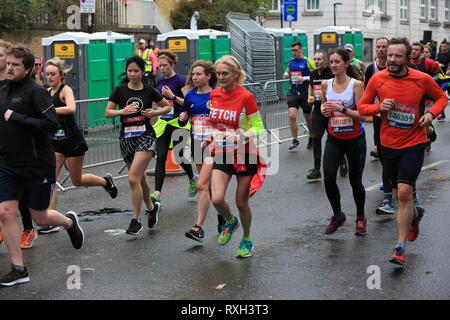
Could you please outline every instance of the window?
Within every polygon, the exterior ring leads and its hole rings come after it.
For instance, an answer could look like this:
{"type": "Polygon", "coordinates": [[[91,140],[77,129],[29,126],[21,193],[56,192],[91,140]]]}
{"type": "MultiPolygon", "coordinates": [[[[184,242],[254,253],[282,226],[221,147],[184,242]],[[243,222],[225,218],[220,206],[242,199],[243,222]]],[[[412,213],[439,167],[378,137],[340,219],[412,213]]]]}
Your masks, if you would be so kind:
{"type": "Polygon", "coordinates": [[[269,6],[268,10],[270,11],[279,12],[280,10],[280,0],[269,0],[268,2],[269,6]]]}
{"type": "Polygon", "coordinates": [[[364,3],[364,11],[369,12],[387,13],[386,12],[386,0],[365,0],[364,3]]]}
{"type": "Polygon", "coordinates": [[[421,0],[420,5],[420,18],[423,19],[427,19],[427,4],[428,0],[421,0]]]}
{"type": "Polygon", "coordinates": [[[448,22],[450,21],[450,0],[445,0],[444,3],[444,13],[445,21],[448,22]]]}
{"type": "Polygon", "coordinates": [[[380,13],[386,13],[386,4],[385,6],[386,0],[379,0],[377,1],[378,3],[378,9],[380,13]]]}
{"type": "Polygon", "coordinates": [[[437,0],[430,0],[430,19],[433,20],[437,20],[437,0]]]}
{"type": "Polygon", "coordinates": [[[364,11],[371,11],[372,9],[372,0],[365,0],[364,3],[364,11]]]}
{"type": "Polygon", "coordinates": [[[320,8],[320,1],[318,0],[306,0],[306,10],[319,10],[320,8]]]}
{"type": "Polygon", "coordinates": [[[400,20],[403,21],[408,21],[409,19],[409,0],[400,0],[400,20]]]}

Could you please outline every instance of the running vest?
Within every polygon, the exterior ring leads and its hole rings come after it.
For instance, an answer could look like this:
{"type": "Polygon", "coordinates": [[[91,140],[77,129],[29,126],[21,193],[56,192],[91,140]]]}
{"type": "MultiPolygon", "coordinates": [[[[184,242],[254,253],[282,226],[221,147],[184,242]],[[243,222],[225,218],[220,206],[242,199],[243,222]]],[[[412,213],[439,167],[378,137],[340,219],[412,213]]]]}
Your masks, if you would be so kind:
{"type": "Polygon", "coordinates": [[[146,48],[142,53],[141,49],[137,49],[136,54],[137,55],[141,57],[146,63],[145,72],[152,72],[152,62],[150,58],[150,56],[153,51],[150,49],[146,48]]]}
{"type": "Polygon", "coordinates": [[[434,75],[433,70],[427,70],[426,67],[426,59],[427,58],[423,57],[418,65],[414,65],[410,63],[408,63],[408,67],[418,70],[427,74],[431,76],[432,78],[434,75]]]}
{"type": "MultiPolygon", "coordinates": [[[[52,139],[57,141],[66,140],[70,138],[77,138],[80,134],[80,130],[77,125],[76,119],[75,118],[75,114],[67,114],[65,115],[57,114],[58,121],[60,125],[60,129],[54,134],[53,133],[52,139]]],[[[60,99],[60,94],[62,90],[66,85],[62,83],[58,89],[52,97],[52,102],[55,108],[63,107],[67,105],[60,99]]]]}
{"type": "MultiPolygon", "coordinates": [[[[361,135],[364,131],[364,126],[359,120],[351,118],[340,112],[332,112],[329,117],[328,126],[328,130],[329,134],[339,139],[353,139],[361,135]]],[[[339,105],[342,105],[346,108],[356,110],[355,97],[354,99],[353,87],[356,80],[352,78],[351,79],[345,91],[341,93],[336,93],[333,89],[333,85],[334,79],[328,80],[326,98],[328,102],[333,102],[339,105]]]]}

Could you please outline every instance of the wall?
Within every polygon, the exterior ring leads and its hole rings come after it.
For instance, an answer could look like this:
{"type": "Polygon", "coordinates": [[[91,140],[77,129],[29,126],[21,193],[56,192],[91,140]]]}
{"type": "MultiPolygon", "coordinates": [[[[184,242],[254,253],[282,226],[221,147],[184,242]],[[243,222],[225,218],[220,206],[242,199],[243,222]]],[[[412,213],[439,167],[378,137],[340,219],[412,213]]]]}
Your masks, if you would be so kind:
{"type": "Polygon", "coordinates": [[[171,12],[175,9],[177,5],[181,0],[155,0],[155,2],[158,6],[169,21],[172,22],[171,19],[171,12]]]}

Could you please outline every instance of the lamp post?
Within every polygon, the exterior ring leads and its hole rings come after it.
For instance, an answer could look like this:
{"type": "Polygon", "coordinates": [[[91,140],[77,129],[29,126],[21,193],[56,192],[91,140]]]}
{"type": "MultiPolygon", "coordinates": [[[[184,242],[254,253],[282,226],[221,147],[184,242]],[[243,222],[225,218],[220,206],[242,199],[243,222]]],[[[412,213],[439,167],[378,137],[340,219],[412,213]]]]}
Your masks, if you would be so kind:
{"type": "Polygon", "coordinates": [[[339,2],[335,3],[333,3],[334,21],[334,26],[336,26],[336,22],[337,6],[339,5],[343,5],[343,3],[339,2]]]}

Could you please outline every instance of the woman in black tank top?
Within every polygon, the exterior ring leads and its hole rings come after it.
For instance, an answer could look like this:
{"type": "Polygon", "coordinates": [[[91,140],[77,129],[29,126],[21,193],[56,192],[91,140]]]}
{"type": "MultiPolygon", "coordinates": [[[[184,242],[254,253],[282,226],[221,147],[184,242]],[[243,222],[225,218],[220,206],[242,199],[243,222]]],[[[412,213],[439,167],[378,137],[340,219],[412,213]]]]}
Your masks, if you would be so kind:
{"type": "MultiPolygon", "coordinates": [[[[52,137],[53,146],[55,151],[56,163],[56,178],[58,179],[60,172],[65,161],[67,161],[70,173],[71,180],[74,186],[100,186],[104,188],[113,199],[117,196],[117,189],[113,181],[112,175],[107,173],[103,178],[92,174],[82,174],[84,155],[88,148],[82,132],[78,126],[75,117],[76,109],[76,105],[73,92],[71,88],[63,83],[65,76],[69,70],[62,60],[57,57],[47,61],[45,67],[45,72],[47,81],[50,86],[48,90],[52,98],[56,111],[60,125],[60,129],[52,137]]],[[[57,193],[55,190],[49,209],[56,209],[57,203],[57,193]]]]}

